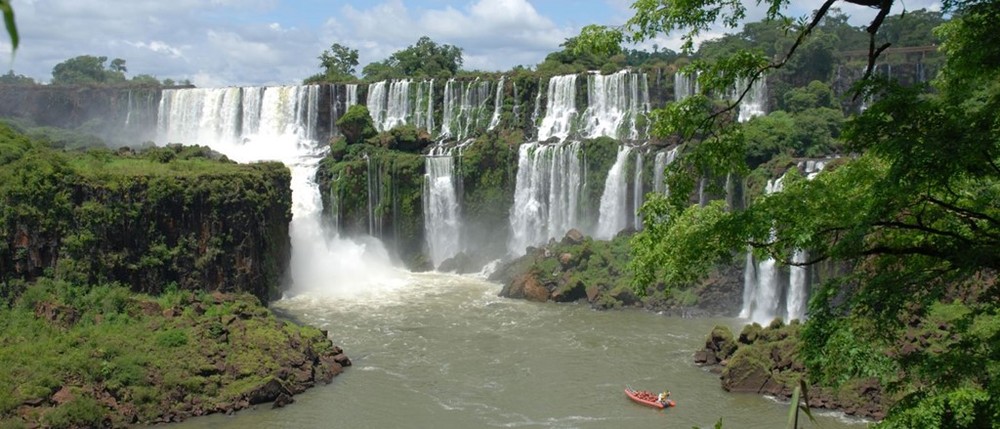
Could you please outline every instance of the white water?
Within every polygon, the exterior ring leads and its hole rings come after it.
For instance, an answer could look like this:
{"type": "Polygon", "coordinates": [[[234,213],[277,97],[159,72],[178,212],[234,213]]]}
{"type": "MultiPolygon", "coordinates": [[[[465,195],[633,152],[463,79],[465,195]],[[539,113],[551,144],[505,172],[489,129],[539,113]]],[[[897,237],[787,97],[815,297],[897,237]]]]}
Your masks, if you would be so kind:
{"type": "Polygon", "coordinates": [[[433,266],[438,267],[442,262],[458,253],[460,244],[460,235],[461,221],[459,211],[459,205],[453,175],[453,166],[454,158],[449,155],[444,156],[425,156],[424,209],[424,219],[425,233],[433,266]]]}
{"type": "MultiPolygon", "coordinates": [[[[766,106],[767,96],[766,77],[762,76],[755,80],[740,103],[739,107],[738,122],[745,122],[756,116],[762,116],[767,114],[766,106]]],[[[746,79],[741,79],[737,81],[731,99],[736,100],[747,88],[747,83],[746,79]]]]}
{"type": "Polygon", "coordinates": [[[694,76],[677,70],[674,77],[675,83],[675,101],[681,101],[688,97],[697,94],[700,90],[696,75],[694,76]]]}
{"type": "Polygon", "coordinates": [[[582,188],[582,165],[580,159],[580,144],[576,142],[566,142],[549,145],[544,145],[537,143],[524,143],[519,147],[518,165],[513,206],[510,213],[511,234],[508,243],[508,250],[511,255],[521,255],[527,246],[542,244],[551,238],[560,238],[570,229],[578,226],[579,201],[582,188]]]}
{"type": "Polygon", "coordinates": [[[643,155],[641,150],[635,150],[635,161],[633,187],[633,206],[634,216],[633,225],[636,230],[642,229],[642,221],[640,211],[644,199],[642,175],[643,171],[643,155]]]}
{"type": "Polygon", "coordinates": [[[159,112],[158,143],[175,142],[206,145],[239,162],[270,160],[281,161],[291,169],[292,215],[290,234],[292,246],[291,272],[292,282],[290,293],[353,295],[359,292],[399,287],[403,284],[401,273],[392,267],[385,251],[376,240],[357,242],[343,239],[323,228],[320,218],[322,209],[319,189],[314,179],[319,161],[328,147],[317,140],[314,126],[318,109],[318,86],[285,86],[264,88],[176,89],[163,91],[159,112]]]}
{"type": "Polygon", "coordinates": [[[665,170],[676,158],[678,149],[676,147],[668,151],[662,151],[657,153],[654,159],[654,191],[663,194],[667,194],[669,191],[665,181],[665,170]]]}
{"type": "Polygon", "coordinates": [[[547,94],[546,114],[538,128],[538,141],[545,141],[554,137],[561,141],[568,139],[578,115],[576,104],[576,75],[563,75],[550,78],[547,94]]]}
{"type": "MultiPolygon", "coordinates": [[[[744,298],[749,297],[749,301],[744,301],[742,313],[746,312],[753,323],[768,324],[775,318],[788,316],[783,312],[779,312],[781,295],[779,295],[781,286],[780,269],[775,259],[769,257],[757,263],[756,272],[754,278],[755,284],[744,284],[744,298]]],[[[771,194],[782,190],[782,178],[769,180],[765,190],[766,194],[771,194]]],[[[745,280],[751,277],[745,274],[745,280]]]]}
{"type": "Polygon", "coordinates": [[[366,104],[375,126],[378,131],[387,131],[402,125],[411,125],[432,131],[434,126],[433,115],[426,114],[433,111],[433,99],[432,95],[433,81],[424,81],[414,82],[408,79],[377,82],[369,85],[366,104]]]}
{"type": "MultiPolygon", "coordinates": [[[[581,133],[584,138],[593,138],[605,136],[623,140],[635,141],[645,136],[645,132],[640,132],[637,125],[639,118],[648,113],[650,106],[646,74],[623,70],[609,75],[602,75],[594,71],[587,76],[587,85],[588,105],[581,118],[583,128],[581,133]]],[[[575,85],[574,90],[573,98],[575,98],[575,85]]]]}
{"type": "Polygon", "coordinates": [[[415,126],[426,129],[429,132],[433,132],[435,124],[433,112],[434,112],[433,96],[434,88],[434,80],[422,82],[418,85],[416,97],[416,103],[414,117],[415,126]]]}
{"type": "Polygon", "coordinates": [[[615,163],[608,172],[603,193],[601,199],[598,226],[594,235],[596,239],[610,240],[620,231],[626,228],[630,216],[627,209],[627,175],[625,170],[629,154],[633,151],[631,147],[623,145],[619,147],[615,163]]]}
{"type": "Polygon", "coordinates": [[[504,74],[500,79],[496,87],[496,91],[494,97],[494,111],[487,130],[492,130],[498,126],[500,122],[503,103],[503,91],[506,77],[504,74]]]}
{"type": "Polygon", "coordinates": [[[489,111],[487,107],[490,96],[490,82],[478,79],[470,82],[461,82],[451,79],[446,82],[444,93],[444,104],[441,135],[442,139],[449,138],[460,141],[470,138],[483,131],[489,123],[487,117],[489,111]]]}

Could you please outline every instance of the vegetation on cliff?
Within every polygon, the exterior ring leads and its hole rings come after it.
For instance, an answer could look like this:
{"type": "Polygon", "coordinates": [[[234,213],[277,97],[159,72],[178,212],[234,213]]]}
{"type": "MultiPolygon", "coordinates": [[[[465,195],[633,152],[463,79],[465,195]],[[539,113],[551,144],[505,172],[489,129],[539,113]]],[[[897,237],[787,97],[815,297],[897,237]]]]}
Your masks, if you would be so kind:
{"type": "Polygon", "coordinates": [[[36,141],[5,126],[0,126],[0,332],[1,385],[11,387],[0,393],[0,426],[97,427],[175,421],[191,416],[235,410],[262,402],[288,403],[293,395],[319,382],[327,382],[350,362],[319,330],[279,322],[261,303],[277,296],[289,259],[290,173],[278,163],[237,165],[203,147],[151,148],[141,152],[95,148],[69,152],[53,148],[48,140],[36,141]]]}
{"type": "Polygon", "coordinates": [[[278,296],[278,286],[289,260],[290,172],[278,162],[244,165],[209,158],[210,150],[197,147],[153,148],[140,153],[94,149],[72,154],[54,150],[4,127],[0,129],[0,238],[0,281],[35,278],[44,275],[81,284],[121,282],[137,292],[158,293],[172,283],[182,289],[240,291],[253,294],[264,302],[278,296]]]}

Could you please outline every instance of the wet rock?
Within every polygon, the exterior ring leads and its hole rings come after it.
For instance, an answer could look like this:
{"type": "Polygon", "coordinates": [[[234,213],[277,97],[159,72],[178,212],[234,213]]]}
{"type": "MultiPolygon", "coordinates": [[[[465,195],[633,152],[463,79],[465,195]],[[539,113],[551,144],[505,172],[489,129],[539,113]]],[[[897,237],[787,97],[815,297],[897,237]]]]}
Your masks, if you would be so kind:
{"type": "Polygon", "coordinates": [[[585,238],[583,233],[577,229],[574,228],[569,230],[563,238],[561,243],[565,245],[576,244],[580,244],[584,242],[585,238]]]}
{"type": "Polygon", "coordinates": [[[276,378],[271,378],[263,384],[249,393],[246,398],[249,404],[252,405],[274,401],[281,395],[291,396],[291,392],[276,378]]]}
{"type": "Polygon", "coordinates": [[[273,401],[272,409],[281,408],[294,402],[294,398],[288,395],[282,393],[273,401]]]}

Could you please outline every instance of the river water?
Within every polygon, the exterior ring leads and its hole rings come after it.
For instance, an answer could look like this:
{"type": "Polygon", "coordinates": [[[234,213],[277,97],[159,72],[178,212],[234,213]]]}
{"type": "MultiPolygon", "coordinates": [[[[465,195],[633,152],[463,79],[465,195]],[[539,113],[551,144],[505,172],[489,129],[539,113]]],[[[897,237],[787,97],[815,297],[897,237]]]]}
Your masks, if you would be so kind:
{"type": "MultiPolygon", "coordinates": [[[[329,385],[316,387],[297,397],[294,404],[274,411],[266,405],[229,416],[218,415],[192,419],[175,427],[182,428],[489,428],[671,428],[712,427],[720,417],[725,428],[779,428],[787,422],[787,405],[754,394],[727,394],[720,386],[718,376],[693,364],[692,356],[714,324],[722,324],[738,330],[740,319],[682,319],[637,310],[596,311],[579,304],[543,304],[497,297],[501,286],[472,277],[432,273],[420,274],[400,273],[399,281],[349,292],[317,289],[305,291],[272,304],[273,310],[284,317],[328,329],[332,341],[342,347],[355,363],[329,385]],[[669,389],[678,406],[660,411],[633,403],[622,394],[624,385],[657,391],[669,389]]],[[[819,426],[809,423],[800,427],[861,428],[865,426],[828,413],[818,416],[819,426]]]]}

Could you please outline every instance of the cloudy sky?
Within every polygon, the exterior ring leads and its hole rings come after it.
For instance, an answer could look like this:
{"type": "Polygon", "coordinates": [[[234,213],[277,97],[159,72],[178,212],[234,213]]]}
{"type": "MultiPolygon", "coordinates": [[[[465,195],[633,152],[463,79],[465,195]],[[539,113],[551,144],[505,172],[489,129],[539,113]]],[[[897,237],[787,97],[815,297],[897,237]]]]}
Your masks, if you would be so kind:
{"type": "MultiPolygon", "coordinates": [[[[372,1],[350,0],[12,0],[22,42],[10,69],[45,83],[50,80],[53,65],[82,54],[126,59],[129,75],[150,74],[160,78],[187,79],[202,87],[237,85],[294,84],[319,71],[317,56],[335,42],[359,49],[361,65],[385,59],[394,52],[412,45],[424,34],[440,44],[450,44],[463,48],[465,69],[504,70],[519,64],[532,66],[541,62],[546,54],[560,49],[558,45],[588,24],[620,25],[631,15],[630,0],[378,0],[372,1]]],[[[796,14],[804,14],[819,5],[819,1],[792,0],[796,14]]],[[[676,35],[665,35],[654,42],[667,47],[679,46],[676,35]]],[[[10,42],[6,37],[0,38],[0,58],[10,58],[10,42]]],[[[933,4],[931,0],[911,0],[905,4],[910,10],[933,4]]],[[[760,10],[751,12],[751,20],[762,17],[760,10]]],[[[847,12],[858,12],[845,3],[840,7],[847,12]]],[[[868,14],[859,14],[856,19],[860,25],[868,14]]]]}

